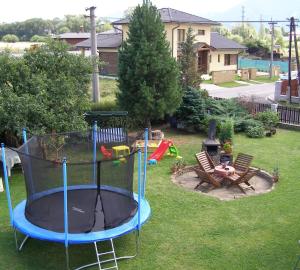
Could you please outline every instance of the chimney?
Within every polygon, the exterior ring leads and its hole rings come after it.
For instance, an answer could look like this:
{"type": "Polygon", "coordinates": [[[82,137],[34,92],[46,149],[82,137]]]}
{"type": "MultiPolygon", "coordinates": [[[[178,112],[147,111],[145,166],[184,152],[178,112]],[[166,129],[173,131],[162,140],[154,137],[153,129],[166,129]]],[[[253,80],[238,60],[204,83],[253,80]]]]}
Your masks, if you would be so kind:
{"type": "Polygon", "coordinates": [[[80,27],[80,32],[83,33],[84,31],[84,26],[82,24],[80,27]]]}

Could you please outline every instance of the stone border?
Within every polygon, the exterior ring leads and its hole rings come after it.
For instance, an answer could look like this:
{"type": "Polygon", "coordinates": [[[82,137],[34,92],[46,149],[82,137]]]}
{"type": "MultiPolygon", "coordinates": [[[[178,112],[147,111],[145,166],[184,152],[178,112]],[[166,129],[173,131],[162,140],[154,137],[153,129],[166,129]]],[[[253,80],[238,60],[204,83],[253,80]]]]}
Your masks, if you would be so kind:
{"type": "MultiPolygon", "coordinates": [[[[171,181],[177,186],[184,189],[184,190],[192,192],[197,193],[214,198],[215,198],[221,201],[231,201],[227,199],[226,199],[218,198],[220,197],[210,195],[209,193],[205,193],[200,191],[197,191],[190,189],[183,188],[180,184],[177,183],[175,179],[180,176],[186,173],[194,171],[194,168],[198,167],[198,165],[189,165],[180,170],[175,173],[171,173],[171,181]]],[[[276,182],[273,181],[273,176],[268,172],[264,170],[254,167],[249,167],[252,169],[259,169],[259,171],[256,176],[259,176],[270,182],[271,186],[271,188],[267,189],[262,192],[258,192],[255,194],[239,196],[236,198],[231,200],[233,200],[248,197],[257,196],[259,195],[268,193],[272,191],[275,187],[276,182]]]]}

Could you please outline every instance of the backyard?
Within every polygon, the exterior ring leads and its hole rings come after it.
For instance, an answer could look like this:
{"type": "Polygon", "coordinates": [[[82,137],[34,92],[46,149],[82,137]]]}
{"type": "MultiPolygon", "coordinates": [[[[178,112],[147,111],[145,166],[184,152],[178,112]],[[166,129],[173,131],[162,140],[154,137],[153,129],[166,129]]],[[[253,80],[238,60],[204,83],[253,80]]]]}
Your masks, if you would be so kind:
{"type": "MultiPolygon", "coordinates": [[[[175,160],[167,156],[155,166],[149,166],[146,196],[152,207],[152,216],[141,232],[141,252],[135,260],[121,261],[119,265],[120,269],[247,269],[292,269],[300,252],[298,241],[300,237],[299,218],[300,174],[299,170],[300,150],[299,132],[279,129],[276,135],[271,138],[250,139],[241,134],[236,134],[234,142],[234,155],[241,151],[255,156],[253,165],[271,172],[279,161],[280,179],[272,193],[225,202],[198,193],[184,190],[172,183],[170,179],[170,168],[175,160]]],[[[0,269],[28,270],[47,269],[64,269],[65,257],[63,245],[35,240],[29,240],[21,253],[16,252],[13,237],[13,232],[9,224],[7,205],[5,194],[0,195],[1,216],[0,223],[2,233],[0,235],[0,269]]],[[[195,164],[194,153],[199,150],[204,136],[196,134],[189,134],[165,130],[165,137],[172,139],[179,150],[181,155],[188,164],[195,164]]],[[[96,259],[92,245],[76,246],[70,247],[71,257],[71,263],[73,267],[94,261],[96,259]]],[[[13,200],[14,205],[26,197],[23,176],[20,171],[15,170],[10,181],[13,200]]],[[[117,255],[128,254],[134,248],[134,239],[133,234],[116,240],[117,255]]]]}

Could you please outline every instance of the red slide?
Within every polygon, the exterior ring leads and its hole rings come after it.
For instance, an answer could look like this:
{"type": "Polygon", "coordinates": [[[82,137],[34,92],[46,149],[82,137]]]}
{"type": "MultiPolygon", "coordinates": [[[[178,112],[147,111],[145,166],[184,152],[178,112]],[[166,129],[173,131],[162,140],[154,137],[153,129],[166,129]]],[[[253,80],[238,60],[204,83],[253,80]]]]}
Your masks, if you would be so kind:
{"type": "Polygon", "coordinates": [[[154,159],[158,161],[162,158],[165,153],[172,144],[172,142],[167,140],[162,140],[162,141],[157,149],[152,153],[148,159],[149,160],[154,159]]]}

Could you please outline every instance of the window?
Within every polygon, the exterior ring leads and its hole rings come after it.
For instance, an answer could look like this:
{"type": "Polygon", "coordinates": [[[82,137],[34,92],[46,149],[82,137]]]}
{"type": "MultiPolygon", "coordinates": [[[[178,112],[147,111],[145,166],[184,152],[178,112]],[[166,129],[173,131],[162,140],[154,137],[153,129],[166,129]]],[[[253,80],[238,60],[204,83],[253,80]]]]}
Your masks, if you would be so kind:
{"type": "Polygon", "coordinates": [[[198,35],[205,35],[205,30],[198,30],[198,35]]]}
{"type": "Polygon", "coordinates": [[[224,65],[236,65],[237,63],[237,55],[235,54],[225,54],[224,57],[224,65]]]}
{"type": "Polygon", "coordinates": [[[218,61],[220,64],[220,54],[218,54],[218,61]]]}
{"type": "Polygon", "coordinates": [[[224,65],[231,65],[230,62],[230,54],[225,54],[224,57],[224,65]]]}

